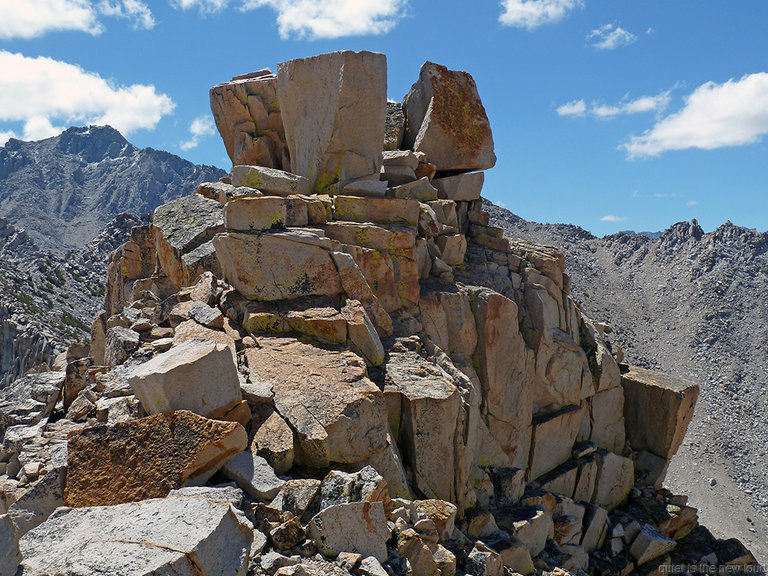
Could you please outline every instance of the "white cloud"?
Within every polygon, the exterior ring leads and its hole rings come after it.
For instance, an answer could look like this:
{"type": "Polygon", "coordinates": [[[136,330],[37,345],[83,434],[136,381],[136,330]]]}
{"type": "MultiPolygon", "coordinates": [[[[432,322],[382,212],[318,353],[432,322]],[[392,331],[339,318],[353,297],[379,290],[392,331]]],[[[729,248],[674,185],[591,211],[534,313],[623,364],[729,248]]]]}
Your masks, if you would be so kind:
{"type": "Polygon", "coordinates": [[[560,106],[556,109],[557,114],[561,116],[572,116],[570,117],[584,116],[586,111],[586,106],[585,102],[582,98],[581,100],[575,100],[571,102],[564,104],[560,106]]]}
{"type": "Polygon", "coordinates": [[[545,24],[554,23],[564,19],[571,11],[584,5],[584,0],[501,0],[503,11],[498,20],[504,25],[528,29],[530,30],[545,24]]]}
{"type": "Polygon", "coordinates": [[[175,8],[184,10],[196,8],[200,10],[201,13],[211,13],[219,11],[228,5],[228,0],[171,0],[171,5],[175,8]]]}
{"type": "Polygon", "coordinates": [[[153,129],[163,116],[172,112],[175,105],[169,96],[157,93],[154,86],[137,84],[126,86],[117,86],[94,73],[87,72],[75,65],[45,57],[32,58],[0,50],[0,117],[0,121],[24,123],[24,137],[33,139],[49,137],[64,129],[53,125],[54,120],[57,124],[83,123],[88,124],[108,124],[125,134],[141,129],[153,129]]]}
{"type": "Polygon", "coordinates": [[[637,36],[617,25],[611,24],[607,24],[599,28],[592,30],[586,37],[587,40],[592,42],[592,46],[600,50],[613,50],[627,46],[637,41],[637,36]]]}
{"type": "Polygon", "coordinates": [[[564,104],[557,108],[557,113],[562,116],[579,116],[587,114],[603,119],[611,119],[621,115],[627,115],[651,112],[662,112],[669,106],[671,89],[653,96],[643,96],[631,100],[626,98],[616,105],[608,105],[593,102],[588,108],[583,99],[564,104]]]}
{"type": "Polygon", "coordinates": [[[350,36],[373,34],[383,34],[389,32],[403,16],[408,0],[244,0],[241,9],[245,11],[267,6],[277,11],[277,20],[280,37],[285,38],[329,39],[350,36]]]}
{"type": "Polygon", "coordinates": [[[8,141],[9,139],[17,137],[14,131],[10,130],[12,131],[0,131],[0,146],[4,146],[8,141]]]}
{"type": "Polygon", "coordinates": [[[6,39],[19,38],[26,39],[38,37],[50,31],[67,30],[73,30],[85,32],[95,35],[101,33],[102,27],[97,19],[97,13],[89,0],[0,0],[0,39],[6,39]]]}
{"type": "Polygon", "coordinates": [[[695,206],[699,204],[698,201],[692,200],[686,203],[687,206],[695,206]]]}
{"type": "Polygon", "coordinates": [[[215,128],[213,120],[210,115],[204,114],[194,119],[190,125],[189,131],[191,136],[188,140],[181,143],[180,146],[183,150],[189,150],[198,146],[201,139],[207,136],[215,134],[215,128]]]}
{"type": "Polygon", "coordinates": [[[763,135],[768,134],[768,73],[754,73],[737,80],[731,79],[721,85],[711,82],[703,84],[687,97],[685,105],[681,110],[662,119],[640,136],[633,137],[619,148],[626,150],[629,158],[657,156],[665,151],[695,148],[709,150],[725,147],[747,145],[758,141],[763,135]]]}
{"type": "Polygon", "coordinates": [[[627,220],[627,217],[622,217],[614,215],[606,215],[600,218],[600,220],[604,222],[618,223],[627,220]]]}
{"type": "Polygon", "coordinates": [[[59,126],[53,126],[50,120],[44,116],[32,116],[25,122],[24,127],[23,139],[29,141],[41,140],[56,136],[64,131],[67,127],[59,126]]]}
{"type": "Polygon", "coordinates": [[[143,2],[139,0],[102,0],[99,5],[99,11],[103,14],[109,16],[124,18],[131,20],[135,28],[152,29],[156,23],[149,7],[143,2]]]}
{"type": "Polygon", "coordinates": [[[96,35],[102,33],[104,28],[99,19],[99,15],[130,19],[136,28],[152,28],[155,22],[149,6],[140,0],[102,0],[97,4],[92,0],[0,0],[0,39],[27,39],[39,37],[49,32],[58,31],[78,31],[96,35]]]}

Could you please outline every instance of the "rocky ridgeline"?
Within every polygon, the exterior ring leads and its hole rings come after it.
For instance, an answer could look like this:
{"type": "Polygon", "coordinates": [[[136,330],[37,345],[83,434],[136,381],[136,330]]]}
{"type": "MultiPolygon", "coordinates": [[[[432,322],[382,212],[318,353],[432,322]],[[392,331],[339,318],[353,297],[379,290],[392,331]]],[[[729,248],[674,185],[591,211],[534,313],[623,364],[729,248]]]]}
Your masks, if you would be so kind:
{"type": "Polygon", "coordinates": [[[482,171],[495,164],[490,127],[471,75],[427,62],[402,105],[386,101],[386,60],[382,54],[342,52],[279,64],[277,74],[264,70],[212,88],[212,111],[234,165],[229,176],[156,209],[151,225],[135,227],[110,262],[105,311],[93,322],[91,346],[73,346],[51,371],[25,376],[1,392],[2,461],[1,574],[58,574],[196,574],[488,576],[516,573],[656,574],[684,564],[747,570],[755,560],[737,540],[716,541],[697,521],[697,511],[662,487],[667,464],[682,442],[698,393],[697,385],[638,368],[619,367],[604,336],[605,327],[586,318],[572,299],[562,254],[550,247],[505,238],[481,208],[482,171]]]}

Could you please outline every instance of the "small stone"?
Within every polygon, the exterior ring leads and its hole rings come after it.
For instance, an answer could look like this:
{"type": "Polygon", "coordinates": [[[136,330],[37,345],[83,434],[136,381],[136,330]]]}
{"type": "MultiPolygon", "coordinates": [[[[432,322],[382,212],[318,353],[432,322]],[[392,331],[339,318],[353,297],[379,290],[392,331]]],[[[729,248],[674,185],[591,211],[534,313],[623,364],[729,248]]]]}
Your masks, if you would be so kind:
{"type": "Polygon", "coordinates": [[[277,477],[275,472],[265,459],[249,450],[238,454],[226,462],[222,469],[222,473],[232,480],[252,498],[259,500],[272,500],[285,482],[277,477]]]}

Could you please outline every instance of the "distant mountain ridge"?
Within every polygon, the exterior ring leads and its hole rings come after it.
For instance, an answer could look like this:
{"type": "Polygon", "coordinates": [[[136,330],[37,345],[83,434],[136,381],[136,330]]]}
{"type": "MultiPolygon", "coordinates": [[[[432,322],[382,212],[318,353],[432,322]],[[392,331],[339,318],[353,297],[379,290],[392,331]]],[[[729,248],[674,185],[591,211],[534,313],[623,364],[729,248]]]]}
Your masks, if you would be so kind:
{"type": "Polygon", "coordinates": [[[59,136],[36,142],[28,142],[12,139],[0,150],[0,389],[37,364],[48,363],[72,341],[88,339],[92,320],[103,304],[106,261],[111,252],[127,240],[131,227],[148,222],[148,216],[157,206],[175,198],[193,193],[201,181],[217,181],[225,172],[211,166],[199,166],[167,152],[137,148],[110,126],[71,127],[59,136]]]}
{"type": "Polygon", "coordinates": [[[157,206],[177,197],[192,193],[200,182],[218,180],[225,172],[212,166],[199,166],[172,154],[150,148],[140,149],[130,143],[116,130],[109,126],[71,127],[58,136],[34,142],[11,139],[0,150],[0,216],[7,218],[16,228],[25,230],[39,248],[62,254],[68,250],[81,248],[99,234],[107,224],[121,213],[147,214],[157,206]]]}

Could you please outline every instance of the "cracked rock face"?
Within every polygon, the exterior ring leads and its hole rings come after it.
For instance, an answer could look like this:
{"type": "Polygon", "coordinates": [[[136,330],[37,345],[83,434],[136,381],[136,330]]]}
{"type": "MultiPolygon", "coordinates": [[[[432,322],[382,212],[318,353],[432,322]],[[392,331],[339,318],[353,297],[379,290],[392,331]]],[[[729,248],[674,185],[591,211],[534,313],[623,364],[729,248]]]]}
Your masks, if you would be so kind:
{"type": "Polygon", "coordinates": [[[296,442],[295,461],[318,468],[326,467],[331,463],[360,463],[387,446],[386,422],[383,394],[368,378],[365,364],[360,357],[350,352],[331,352],[290,339],[264,338],[260,340],[261,348],[252,348],[246,352],[251,374],[260,380],[272,382],[276,409],[294,431],[296,442]]]}

